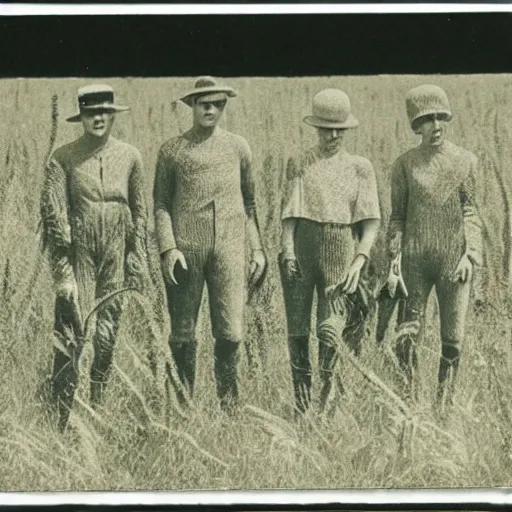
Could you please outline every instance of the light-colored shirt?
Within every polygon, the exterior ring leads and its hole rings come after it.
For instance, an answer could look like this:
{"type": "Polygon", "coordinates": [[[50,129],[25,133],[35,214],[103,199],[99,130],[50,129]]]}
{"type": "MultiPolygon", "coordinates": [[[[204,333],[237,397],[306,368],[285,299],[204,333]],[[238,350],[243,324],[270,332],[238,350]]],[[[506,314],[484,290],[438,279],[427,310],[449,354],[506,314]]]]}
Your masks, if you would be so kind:
{"type": "Polygon", "coordinates": [[[380,210],[376,178],[372,164],[365,158],[342,151],[329,158],[322,158],[319,149],[315,147],[306,151],[297,158],[290,158],[287,167],[285,188],[282,209],[282,219],[291,218],[304,218],[323,223],[354,224],[365,219],[380,219],[380,210]]]}

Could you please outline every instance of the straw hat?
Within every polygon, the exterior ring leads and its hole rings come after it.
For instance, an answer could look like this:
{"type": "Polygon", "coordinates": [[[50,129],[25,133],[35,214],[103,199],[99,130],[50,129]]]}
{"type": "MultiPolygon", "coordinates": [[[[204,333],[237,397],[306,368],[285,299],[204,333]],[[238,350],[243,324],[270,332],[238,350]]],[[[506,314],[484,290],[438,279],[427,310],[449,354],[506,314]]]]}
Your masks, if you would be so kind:
{"type": "Polygon", "coordinates": [[[421,117],[433,114],[441,114],[445,115],[448,121],[452,119],[452,114],[448,98],[444,90],[436,85],[426,84],[411,89],[407,94],[406,99],[406,108],[407,114],[411,127],[415,129],[414,123],[421,117]]]}
{"type": "Polygon", "coordinates": [[[110,112],[119,112],[129,110],[129,107],[115,104],[114,99],[114,91],[112,87],[102,84],[91,84],[78,89],[78,104],[79,112],[66,119],[69,122],[79,122],[81,119],[81,112],[89,110],[104,110],[110,112]]]}
{"type": "Polygon", "coordinates": [[[228,97],[233,97],[237,96],[237,92],[233,88],[223,84],[216,78],[209,76],[200,76],[196,81],[193,89],[189,91],[179,99],[191,107],[193,106],[193,101],[196,96],[217,93],[224,93],[228,97]]]}
{"type": "Polygon", "coordinates": [[[351,106],[349,97],[345,92],[338,89],[325,89],[314,96],[312,104],[312,115],[304,117],[303,121],[312,126],[324,128],[341,129],[355,128],[359,125],[359,121],[355,118],[351,112],[351,106]]]}

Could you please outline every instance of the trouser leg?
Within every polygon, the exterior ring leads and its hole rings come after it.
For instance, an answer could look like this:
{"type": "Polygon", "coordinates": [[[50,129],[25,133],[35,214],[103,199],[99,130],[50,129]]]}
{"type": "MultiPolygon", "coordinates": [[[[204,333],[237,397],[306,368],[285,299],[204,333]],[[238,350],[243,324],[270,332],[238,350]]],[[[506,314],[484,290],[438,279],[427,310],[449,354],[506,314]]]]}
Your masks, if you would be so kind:
{"type": "Polygon", "coordinates": [[[341,378],[338,372],[339,354],[338,343],[343,342],[357,355],[361,349],[361,341],[364,334],[366,317],[357,293],[350,295],[341,295],[345,305],[340,316],[333,318],[334,325],[339,327],[333,330],[324,323],[333,313],[325,293],[326,288],[343,282],[354,257],[357,234],[350,226],[326,224],[322,228],[318,254],[318,267],[319,281],[317,289],[318,300],[317,317],[317,334],[319,342],[319,370],[321,382],[320,399],[320,407],[322,411],[326,411],[328,407],[336,398],[336,391],[343,393],[341,378]]]}
{"type": "Polygon", "coordinates": [[[169,366],[167,366],[168,379],[173,386],[178,400],[181,405],[187,405],[189,400],[193,397],[196,377],[196,357],[197,349],[196,328],[204,287],[204,267],[206,259],[206,251],[184,251],[188,267],[186,272],[176,272],[177,285],[171,284],[166,285],[169,312],[171,319],[171,334],[169,340],[170,351],[177,373],[177,381],[173,376],[169,366]]]}
{"type": "Polygon", "coordinates": [[[288,334],[288,346],[296,412],[304,413],[310,405],[311,397],[312,373],[309,349],[309,340],[312,305],[315,285],[314,278],[307,261],[301,258],[301,277],[291,282],[287,280],[283,273],[282,262],[279,262],[283,292],[288,334]]]}
{"type": "Polygon", "coordinates": [[[59,427],[62,431],[66,427],[72,407],[79,376],[78,365],[84,342],[80,324],[76,314],[76,306],[65,299],[59,297],[56,301],[55,308],[55,330],[60,346],[55,347],[51,383],[51,392],[57,414],[59,427]]]}
{"type": "Polygon", "coordinates": [[[407,396],[414,394],[416,388],[414,380],[418,365],[417,352],[417,345],[423,325],[427,301],[434,284],[429,272],[429,267],[420,260],[412,261],[405,257],[403,264],[403,270],[404,280],[409,293],[403,312],[403,320],[399,325],[394,344],[394,352],[398,361],[399,367],[406,379],[407,384],[405,392],[407,396]]]}
{"type": "MultiPolygon", "coordinates": [[[[110,376],[124,298],[122,293],[113,296],[101,305],[97,312],[96,329],[93,341],[94,354],[90,372],[90,384],[91,402],[94,407],[102,402],[106,387],[110,376]]],[[[96,297],[100,299],[104,298],[109,294],[123,288],[125,281],[125,240],[124,233],[115,231],[102,239],[97,246],[97,266],[96,297]]]]}
{"type": "Polygon", "coordinates": [[[115,345],[118,331],[122,307],[120,298],[115,297],[98,311],[97,320],[96,332],[93,340],[94,354],[90,372],[90,380],[91,402],[94,407],[102,402],[104,394],[111,371],[115,345]]]}
{"type": "Polygon", "coordinates": [[[244,320],[246,296],[246,273],[245,250],[242,225],[240,228],[240,236],[232,239],[228,245],[222,238],[207,265],[206,278],[209,293],[210,313],[212,325],[212,333],[215,340],[214,356],[215,354],[214,369],[218,398],[223,409],[230,410],[238,404],[239,398],[238,367],[239,363],[239,349],[244,337],[244,320]]]}
{"type": "Polygon", "coordinates": [[[471,283],[453,283],[447,279],[441,279],[436,286],[440,313],[441,335],[441,354],[438,377],[437,398],[438,403],[442,408],[445,403],[453,403],[455,384],[460,362],[461,346],[464,338],[466,317],[470,298],[471,283]]]}

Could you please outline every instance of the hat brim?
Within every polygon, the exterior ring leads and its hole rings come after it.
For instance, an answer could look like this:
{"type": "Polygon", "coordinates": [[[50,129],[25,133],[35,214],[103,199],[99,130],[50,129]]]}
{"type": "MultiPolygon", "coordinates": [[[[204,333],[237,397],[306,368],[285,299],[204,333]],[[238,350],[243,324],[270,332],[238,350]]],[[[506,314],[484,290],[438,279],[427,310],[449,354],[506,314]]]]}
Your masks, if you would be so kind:
{"type": "Polygon", "coordinates": [[[195,89],[189,92],[183,96],[178,99],[191,107],[193,106],[193,99],[198,96],[217,93],[225,93],[229,97],[236,97],[237,93],[234,89],[230,87],[209,86],[195,89]]]}
{"type": "Polygon", "coordinates": [[[309,125],[320,128],[339,129],[347,129],[354,128],[359,126],[359,122],[355,116],[350,113],[345,121],[341,122],[337,121],[331,121],[313,116],[307,116],[303,118],[304,122],[309,125]]]}
{"type": "Polygon", "coordinates": [[[414,117],[410,122],[412,128],[414,129],[414,125],[415,125],[417,121],[423,117],[428,116],[434,114],[439,114],[444,115],[447,117],[446,121],[451,121],[453,117],[451,111],[445,110],[435,109],[430,110],[424,111],[414,117]]]}
{"type": "Polygon", "coordinates": [[[107,106],[100,105],[96,106],[92,106],[82,107],[83,110],[71,116],[66,119],[67,122],[80,122],[81,120],[82,111],[90,111],[99,110],[105,111],[111,113],[115,113],[129,111],[131,107],[120,105],[111,104],[107,106]]]}

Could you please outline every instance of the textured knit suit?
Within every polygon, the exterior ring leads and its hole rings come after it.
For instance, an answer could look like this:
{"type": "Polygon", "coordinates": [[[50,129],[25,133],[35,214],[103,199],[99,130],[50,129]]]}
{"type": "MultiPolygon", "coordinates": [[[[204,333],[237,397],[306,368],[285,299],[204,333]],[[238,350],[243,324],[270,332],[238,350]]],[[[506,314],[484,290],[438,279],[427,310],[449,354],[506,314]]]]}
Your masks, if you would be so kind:
{"type": "MultiPolygon", "coordinates": [[[[83,321],[94,305],[95,300],[124,286],[127,278],[138,279],[132,257],[144,258],[146,254],[146,233],[147,213],[143,187],[141,155],[137,149],[112,137],[98,150],[91,149],[84,137],[54,151],[45,171],[45,178],[41,198],[44,243],[49,250],[53,277],[57,285],[75,277],[78,289],[78,303],[72,303],[61,297],[57,298],[55,310],[55,331],[70,353],[66,354],[59,348],[55,349],[52,388],[54,397],[60,405],[60,424],[65,426],[72,403],[78,377],[77,364],[83,345],[83,334],[76,313],[79,309],[83,321]],[[76,342],[71,344],[70,332],[76,342]]],[[[121,306],[119,298],[107,302],[97,311],[97,322],[94,340],[94,358],[91,370],[91,399],[95,402],[99,401],[110,371],[121,306]]]]}
{"type": "Polygon", "coordinates": [[[254,186],[251,170],[251,153],[246,139],[217,127],[213,134],[205,140],[197,140],[191,131],[163,143],[158,156],[154,192],[155,223],[160,254],[177,247],[184,255],[188,266],[187,272],[176,271],[177,285],[167,283],[168,304],[171,320],[170,347],[182,382],[192,393],[195,378],[196,340],[196,325],[205,283],[208,288],[212,329],[215,340],[215,369],[219,398],[237,398],[235,354],[244,335],[244,308],[246,296],[246,223],[248,215],[255,215],[254,186]]]}
{"type": "MultiPolygon", "coordinates": [[[[406,304],[405,321],[418,320],[422,323],[429,294],[435,288],[439,304],[441,329],[442,354],[439,372],[440,393],[451,370],[456,371],[463,339],[471,286],[471,282],[451,282],[459,260],[466,253],[473,264],[478,265],[482,264],[481,223],[475,200],[475,178],[477,167],[477,159],[473,154],[446,140],[440,147],[416,147],[398,158],[392,169],[392,210],[389,233],[389,247],[392,258],[402,251],[402,268],[404,280],[409,293],[406,304]]],[[[414,338],[411,343],[398,347],[399,360],[409,375],[415,364],[414,338]]]]}
{"type": "MultiPolygon", "coordinates": [[[[380,219],[380,213],[376,179],[372,164],[367,159],[342,151],[329,158],[321,158],[318,148],[312,148],[296,158],[291,158],[288,162],[282,212],[282,219],[297,218],[294,240],[295,252],[301,276],[291,282],[283,278],[283,287],[287,320],[288,339],[297,410],[304,411],[310,402],[311,368],[309,353],[309,339],[313,298],[316,288],[317,296],[317,333],[319,341],[319,354],[320,374],[322,381],[321,406],[325,407],[331,393],[333,373],[336,361],[336,349],[330,345],[321,328],[322,323],[330,314],[325,288],[343,281],[358,250],[360,221],[367,219],[380,219]]],[[[346,297],[349,314],[343,335],[345,342],[358,354],[366,320],[362,317],[357,293],[346,297]]]]}

